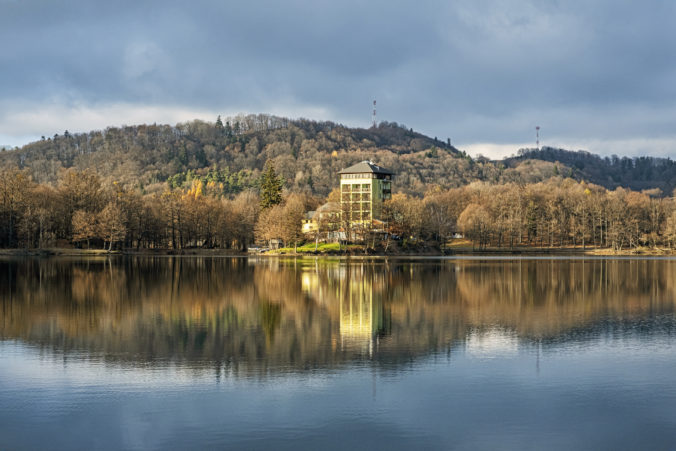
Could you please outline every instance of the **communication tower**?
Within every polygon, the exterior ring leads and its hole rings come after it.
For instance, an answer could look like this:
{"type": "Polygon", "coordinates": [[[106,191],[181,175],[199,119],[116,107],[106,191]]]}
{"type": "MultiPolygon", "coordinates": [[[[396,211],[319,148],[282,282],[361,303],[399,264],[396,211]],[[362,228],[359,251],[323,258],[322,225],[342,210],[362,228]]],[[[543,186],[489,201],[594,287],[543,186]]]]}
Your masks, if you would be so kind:
{"type": "Polygon", "coordinates": [[[540,149],[539,142],[539,134],[540,126],[537,126],[535,127],[536,131],[536,147],[538,151],[540,149]]]}
{"type": "Polygon", "coordinates": [[[372,120],[372,124],[373,128],[375,128],[377,127],[376,114],[376,100],[373,100],[373,107],[372,120]]]}

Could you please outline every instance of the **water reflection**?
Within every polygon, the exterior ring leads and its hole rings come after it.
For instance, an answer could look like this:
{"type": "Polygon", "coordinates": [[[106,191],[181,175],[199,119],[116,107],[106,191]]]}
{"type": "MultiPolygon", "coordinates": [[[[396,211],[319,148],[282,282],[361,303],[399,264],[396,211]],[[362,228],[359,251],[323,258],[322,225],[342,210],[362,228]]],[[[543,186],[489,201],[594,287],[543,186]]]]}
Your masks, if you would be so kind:
{"type": "Polygon", "coordinates": [[[214,367],[219,375],[222,368],[235,375],[276,371],[301,371],[318,367],[332,367],[363,360],[395,367],[417,358],[462,346],[471,354],[482,357],[515,353],[522,344],[547,347],[563,341],[583,341],[600,336],[673,334],[673,314],[676,301],[676,260],[429,260],[367,259],[363,260],[206,258],[144,258],[83,259],[12,259],[0,261],[0,338],[39,346],[43,351],[63,353],[132,365],[175,363],[192,367],[214,367]]]}

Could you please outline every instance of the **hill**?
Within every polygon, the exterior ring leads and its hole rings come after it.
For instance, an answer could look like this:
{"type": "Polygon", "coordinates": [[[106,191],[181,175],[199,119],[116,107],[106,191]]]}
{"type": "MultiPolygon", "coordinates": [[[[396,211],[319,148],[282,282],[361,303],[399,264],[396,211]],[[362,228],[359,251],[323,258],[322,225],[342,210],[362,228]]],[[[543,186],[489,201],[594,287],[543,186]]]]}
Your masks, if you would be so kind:
{"type": "Polygon", "coordinates": [[[16,167],[28,170],[35,182],[55,185],[64,169],[93,169],[109,182],[116,181],[124,186],[147,190],[166,181],[173,186],[181,185],[195,176],[207,176],[221,181],[228,193],[235,193],[255,185],[266,161],[271,160],[284,179],[286,187],[294,191],[306,191],[325,196],[338,184],[336,172],[361,160],[371,159],[397,172],[397,190],[411,194],[423,194],[432,184],[448,188],[462,186],[478,179],[496,182],[522,179],[518,170],[505,171],[502,166],[484,159],[477,161],[445,142],[425,136],[399,124],[384,122],[370,129],[352,128],[330,122],[320,122],[303,119],[293,120],[261,114],[235,117],[214,122],[194,121],[173,126],[156,124],[116,127],[79,134],[64,133],[28,144],[18,149],[0,152],[0,168],[16,167]]]}
{"type": "Polygon", "coordinates": [[[104,180],[146,192],[159,191],[167,183],[173,187],[187,187],[195,176],[220,182],[225,194],[234,194],[257,185],[261,171],[268,160],[272,161],[288,189],[325,196],[338,185],[337,171],[362,160],[371,159],[397,173],[396,191],[420,196],[431,187],[438,186],[445,189],[463,186],[475,181],[495,183],[534,183],[558,176],[583,180],[612,189],[619,186],[640,190],[659,188],[664,193],[671,193],[676,185],[676,163],[668,159],[644,157],[631,159],[615,157],[605,158],[583,151],[574,152],[551,148],[520,150],[519,156],[497,161],[482,158],[473,159],[448,143],[424,135],[397,123],[383,123],[369,129],[351,128],[331,122],[320,122],[304,119],[293,120],[269,115],[260,114],[235,117],[211,122],[197,120],[172,126],[155,124],[115,127],[78,134],[65,133],[28,144],[18,149],[0,151],[0,169],[15,167],[28,170],[35,182],[56,185],[64,169],[94,169],[104,180]]]}
{"type": "Polygon", "coordinates": [[[376,128],[367,129],[349,128],[330,122],[319,122],[301,119],[293,120],[265,115],[248,115],[210,123],[197,120],[175,125],[145,125],[114,127],[82,134],[71,134],[67,132],[26,145],[16,150],[0,152],[0,167],[16,166],[29,169],[35,182],[55,184],[63,168],[94,169],[103,177],[127,185],[143,187],[160,182],[178,183],[190,175],[211,171],[226,179],[228,188],[234,191],[241,190],[254,183],[267,160],[272,160],[278,172],[284,177],[287,187],[293,190],[308,190],[325,196],[336,184],[335,172],[358,161],[371,158],[401,174],[401,185],[410,191],[422,191],[426,185],[439,178],[441,173],[473,178],[472,161],[453,147],[395,124],[382,123],[376,128]],[[431,173],[433,166],[440,166],[439,174],[431,173]]]}
{"type": "MultiPolygon", "coordinates": [[[[308,239],[300,229],[306,212],[316,209],[338,184],[337,171],[367,158],[397,172],[394,194],[381,213],[389,233],[381,234],[375,229],[340,221],[349,241],[362,243],[365,248],[397,251],[439,249],[459,230],[478,248],[595,246],[615,251],[676,245],[676,202],[659,194],[670,193],[674,182],[674,164],[669,160],[649,158],[604,158],[584,152],[571,152],[559,149],[522,150],[517,157],[495,162],[482,157],[474,159],[448,144],[396,124],[384,123],[370,129],[349,128],[338,124],[258,115],[206,122],[194,121],[174,126],[153,124],[114,128],[80,134],[65,133],[9,151],[0,152],[0,248],[82,247],[181,250],[192,248],[245,250],[248,246],[278,240],[294,246],[308,239]],[[407,237],[393,244],[391,237],[407,237]],[[611,190],[620,185],[632,188],[611,190]]],[[[312,241],[327,240],[337,224],[319,221],[312,241]]]]}
{"type": "Polygon", "coordinates": [[[521,149],[517,157],[508,158],[500,162],[506,166],[524,172],[531,172],[529,166],[533,166],[547,162],[556,166],[556,173],[603,186],[611,190],[620,186],[637,191],[659,189],[666,195],[670,195],[676,187],[676,163],[668,158],[660,158],[643,156],[634,158],[613,156],[609,157],[604,157],[585,151],[572,151],[544,146],[542,149],[521,149]]]}

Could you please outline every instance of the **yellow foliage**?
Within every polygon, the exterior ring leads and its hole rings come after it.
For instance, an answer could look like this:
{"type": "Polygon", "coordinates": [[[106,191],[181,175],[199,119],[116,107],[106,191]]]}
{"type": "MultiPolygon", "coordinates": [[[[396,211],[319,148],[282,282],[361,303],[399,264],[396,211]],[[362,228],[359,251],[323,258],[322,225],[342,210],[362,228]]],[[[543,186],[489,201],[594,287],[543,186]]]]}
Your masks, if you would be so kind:
{"type": "Polygon", "coordinates": [[[204,194],[204,185],[202,181],[197,179],[195,179],[192,183],[191,187],[186,194],[188,195],[186,196],[192,197],[196,199],[203,196],[204,194]]]}

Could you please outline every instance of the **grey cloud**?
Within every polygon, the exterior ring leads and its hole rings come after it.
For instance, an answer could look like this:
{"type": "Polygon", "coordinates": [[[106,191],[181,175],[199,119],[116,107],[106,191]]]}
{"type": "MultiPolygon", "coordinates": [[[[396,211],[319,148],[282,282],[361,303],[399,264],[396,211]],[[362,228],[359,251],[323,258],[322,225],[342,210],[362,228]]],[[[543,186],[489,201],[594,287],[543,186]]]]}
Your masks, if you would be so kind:
{"type": "Polygon", "coordinates": [[[440,138],[451,136],[465,142],[524,142],[536,122],[544,122],[555,135],[597,140],[641,137],[649,134],[676,138],[672,130],[676,67],[676,4],[669,2],[598,1],[472,0],[402,2],[382,1],[287,1],[220,2],[136,1],[94,2],[81,0],[8,2],[0,0],[0,97],[4,103],[34,105],[42,102],[102,105],[118,102],[146,105],[179,105],[191,110],[264,112],[287,105],[290,111],[303,107],[327,110],[330,119],[344,121],[352,125],[367,125],[371,99],[378,98],[380,119],[400,122],[440,138]]]}

